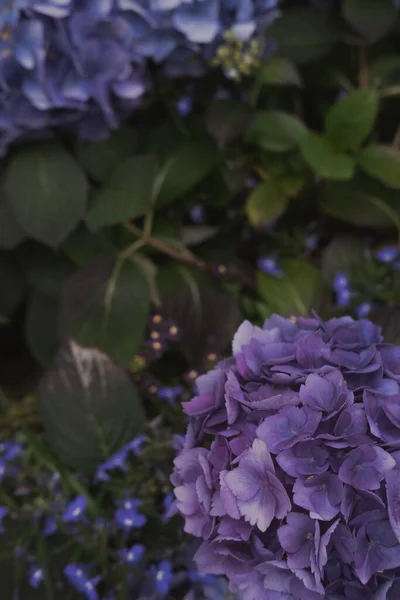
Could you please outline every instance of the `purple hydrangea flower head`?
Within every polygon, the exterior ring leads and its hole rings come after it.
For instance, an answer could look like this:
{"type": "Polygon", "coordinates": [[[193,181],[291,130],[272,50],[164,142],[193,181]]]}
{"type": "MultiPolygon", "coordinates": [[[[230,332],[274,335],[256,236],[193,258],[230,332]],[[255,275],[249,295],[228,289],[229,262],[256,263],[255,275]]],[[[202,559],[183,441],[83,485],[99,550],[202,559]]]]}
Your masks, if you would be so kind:
{"type": "Polygon", "coordinates": [[[318,318],[292,317],[288,320],[274,314],[261,328],[244,321],[233,338],[232,357],[222,361],[210,372],[197,378],[196,397],[183,405],[189,421],[186,437],[179,445],[172,478],[175,496],[173,509],[184,517],[186,531],[203,540],[195,558],[200,573],[228,577],[231,591],[246,600],[359,600],[361,595],[370,600],[399,600],[400,586],[400,347],[383,342],[380,328],[367,319],[335,318],[325,322],[318,318]]]}

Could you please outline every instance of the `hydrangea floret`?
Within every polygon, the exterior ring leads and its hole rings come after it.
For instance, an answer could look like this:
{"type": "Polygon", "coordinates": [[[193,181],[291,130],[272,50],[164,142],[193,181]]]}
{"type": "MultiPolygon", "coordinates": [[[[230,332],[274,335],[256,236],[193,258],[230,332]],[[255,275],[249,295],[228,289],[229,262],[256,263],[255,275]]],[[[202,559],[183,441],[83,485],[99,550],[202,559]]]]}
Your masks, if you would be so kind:
{"type": "Polygon", "coordinates": [[[173,482],[176,509],[185,519],[185,531],[203,540],[195,558],[201,574],[228,575],[232,593],[238,593],[246,600],[357,600],[362,596],[366,600],[399,600],[400,590],[400,347],[383,342],[380,328],[367,319],[335,318],[325,322],[318,318],[291,317],[287,319],[274,314],[261,328],[245,321],[233,338],[233,355],[197,379],[196,397],[183,405],[189,421],[184,445],[174,462],[173,482]]]}

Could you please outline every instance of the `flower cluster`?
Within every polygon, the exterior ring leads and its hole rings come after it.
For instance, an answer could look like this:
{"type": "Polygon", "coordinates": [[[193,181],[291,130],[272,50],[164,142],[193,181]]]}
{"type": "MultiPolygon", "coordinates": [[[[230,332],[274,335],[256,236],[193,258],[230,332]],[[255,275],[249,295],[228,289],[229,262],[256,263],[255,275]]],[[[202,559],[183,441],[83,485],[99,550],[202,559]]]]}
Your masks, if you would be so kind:
{"type": "Polygon", "coordinates": [[[208,62],[216,52],[225,31],[229,31],[240,40],[248,40],[264,29],[277,15],[277,0],[249,0],[245,2],[228,0],[149,0],[139,3],[132,0],[4,0],[0,12],[0,153],[4,153],[10,143],[37,135],[43,135],[43,131],[59,125],[75,129],[85,139],[103,139],[111,128],[116,128],[120,120],[140,104],[150,85],[148,66],[149,60],[161,65],[166,76],[197,76],[205,72],[208,62]]]}
{"type": "Polygon", "coordinates": [[[244,600],[317,600],[354,600],[362,595],[367,600],[396,600],[400,593],[400,392],[400,347],[382,342],[381,329],[365,319],[356,321],[349,317],[335,318],[325,322],[317,318],[284,318],[274,315],[260,328],[244,322],[233,338],[233,356],[197,379],[197,395],[183,407],[190,420],[183,448],[174,463],[175,507],[185,518],[185,531],[201,538],[203,542],[195,557],[201,573],[227,574],[233,591],[242,594],[244,600]]]}

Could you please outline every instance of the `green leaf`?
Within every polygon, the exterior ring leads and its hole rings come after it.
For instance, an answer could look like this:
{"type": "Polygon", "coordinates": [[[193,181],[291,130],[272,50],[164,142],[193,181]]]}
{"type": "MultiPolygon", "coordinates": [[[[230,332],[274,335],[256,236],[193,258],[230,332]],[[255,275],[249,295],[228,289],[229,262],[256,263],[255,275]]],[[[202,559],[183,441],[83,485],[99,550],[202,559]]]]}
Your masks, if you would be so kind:
{"type": "Polygon", "coordinates": [[[246,213],[251,224],[256,228],[264,227],[281,216],[286,209],[288,204],[287,198],[281,187],[275,181],[265,181],[256,187],[247,199],[246,208],[246,213]]]}
{"type": "Polygon", "coordinates": [[[146,421],[143,405],[136,389],[125,371],[115,365],[105,354],[94,348],[84,348],[71,340],[59,353],[52,368],[39,387],[39,407],[49,445],[56,456],[70,468],[89,475],[95,471],[96,466],[144,430],[146,421]]]}
{"type": "Polygon", "coordinates": [[[266,150],[277,152],[284,152],[295,148],[307,134],[307,128],[298,118],[291,114],[279,111],[262,111],[257,113],[247,131],[246,137],[248,141],[257,145],[266,150]]]}
{"type": "Polygon", "coordinates": [[[0,285],[1,289],[0,300],[0,315],[3,317],[10,317],[23,299],[25,288],[25,281],[19,265],[6,253],[0,253],[0,285]]]}
{"type": "Polygon", "coordinates": [[[7,201],[5,193],[0,188],[0,249],[13,249],[22,241],[26,238],[26,234],[18,222],[8,202],[7,201]]]}
{"type": "Polygon", "coordinates": [[[328,112],[326,118],[326,135],[334,148],[340,151],[355,150],[365,141],[372,131],[377,116],[379,105],[378,96],[377,92],[371,89],[361,89],[352,92],[346,97],[338,103],[332,106],[328,112]]]}
{"type": "Polygon", "coordinates": [[[362,227],[367,227],[377,229],[386,229],[394,226],[398,227],[398,212],[399,204],[394,193],[375,181],[368,178],[357,177],[353,181],[346,183],[330,182],[322,192],[319,202],[319,209],[334,218],[362,227]]]}
{"type": "Polygon", "coordinates": [[[256,74],[256,78],[260,83],[268,85],[287,86],[293,86],[300,87],[302,84],[301,75],[293,62],[281,57],[276,57],[272,58],[268,58],[263,60],[256,74]]]}
{"type": "Polygon", "coordinates": [[[180,145],[179,149],[168,158],[161,170],[164,175],[162,181],[159,193],[157,197],[157,205],[162,206],[183,198],[186,194],[206,177],[216,163],[218,158],[218,153],[214,142],[209,138],[204,137],[203,139],[188,141],[180,145]]]}
{"type": "Polygon", "coordinates": [[[145,255],[139,252],[132,254],[130,259],[140,268],[146,278],[149,290],[150,298],[152,305],[158,309],[161,305],[161,301],[157,284],[157,273],[158,269],[155,263],[145,255]]]}
{"type": "Polygon", "coordinates": [[[184,266],[175,264],[160,268],[157,280],[162,302],[162,312],[176,322],[181,330],[180,344],[184,355],[191,367],[204,367],[206,363],[206,357],[209,352],[214,352],[218,354],[224,351],[229,344],[241,320],[237,298],[221,289],[212,278],[201,272],[190,269],[184,266]]]}
{"type": "Polygon", "coordinates": [[[129,158],[115,169],[111,178],[105,187],[95,192],[91,206],[85,220],[90,230],[95,231],[103,227],[118,224],[145,214],[151,208],[154,183],[157,168],[155,158],[151,155],[143,155],[129,158]]]}
{"type": "Polygon", "coordinates": [[[22,228],[35,239],[54,247],[59,246],[73,230],[84,215],[86,205],[88,184],[85,176],[80,166],[76,161],[59,143],[43,143],[37,145],[24,147],[13,155],[5,170],[4,189],[17,219],[22,228]]]}
{"type": "Polygon", "coordinates": [[[386,185],[392,188],[400,189],[400,151],[390,146],[382,145],[369,145],[361,150],[358,156],[358,163],[363,170],[369,175],[376,178],[386,185]]]}
{"type": "Polygon", "coordinates": [[[187,226],[182,228],[181,233],[181,238],[183,245],[188,247],[200,244],[212,238],[220,232],[218,227],[195,225],[197,226],[187,226]]]}
{"type": "Polygon", "coordinates": [[[134,131],[128,126],[124,127],[111,133],[107,140],[103,141],[93,142],[84,141],[77,144],[76,149],[78,160],[88,174],[96,181],[102,183],[106,183],[110,178],[116,168],[129,157],[134,153],[137,147],[137,138],[134,131]]]}
{"type": "Polygon", "coordinates": [[[400,81],[400,55],[396,54],[387,54],[389,55],[378,56],[375,61],[372,62],[369,68],[369,78],[372,85],[379,87],[400,81]]]}
{"type": "Polygon", "coordinates": [[[50,366],[55,356],[59,346],[59,342],[57,329],[59,305],[57,299],[40,292],[34,291],[29,298],[26,315],[25,327],[26,339],[29,350],[42,367],[46,369],[50,366]]]}
{"type": "Polygon", "coordinates": [[[260,271],[257,272],[257,279],[258,291],[270,310],[285,316],[292,314],[305,316],[309,315],[312,309],[318,310],[322,286],[322,282],[321,275],[318,269],[309,263],[299,260],[287,260],[282,262],[283,269],[286,274],[281,278],[276,278],[268,275],[260,271]]]}
{"type": "Polygon", "coordinates": [[[208,132],[217,142],[222,148],[241,136],[244,132],[251,118],[251,111],[250,107],[243,103],[231,100],[217,100],[211,104],[207,112],[205,124],[208,132]]]}
{"type": "Polygon", "coordinates": [[[306,7],[301,7],[297,8],[287,8],[283,11],[282,16],[273,23],[268,29],[268,33],[276,42],[279,48],[280,55],[293,61],[298,64],[303,64],[320,60],[326,56],[332,49],[337,38],[336,33],[332,27],[330,18],[314,9],[306,7]]]}
{"type": "Polygon", "coordinates": [[[342,13],[344,17],[352,26],[355,30],[366,38],[370,42],[375,42],[389,32],[395,25],[397,18],[397,10],[392,0],[343,0],[342,13]]]}
{"type": "Polygon", "coordinates": [[[354,173],[355,163],[351,157],[345,154],[336,152],[330,145],[326,139],[319,135],[314,133],[310,133],[301,140],[300,148],[302,155],[305,160],[318,176],[328,179],[341,180],[351,179],[354,173]]]}
{"type": "Polygon", "coordinates": [[[115,362],[128,363],[143,341],[149,313],[149,290],[147,281],[141,269],[131,261],[114,261],[110,259],[99,259],[84,267],[70,278],[64,286],[61,300],[60,323],[62,339],[73,338],[79,343],[85,346],[93,346],[105,351],[115,362]]]}
{"type": "Polygon", "coordinates": [[[74,264],[62,254],[57,254],[45,247],[40,246],[31,249],[23,261],[26,270],[28,283],[37,290],[45,294],[53,297],[57,297],[61,290],[61,288],[67,278],[71,276],[76,270],[74,264]]]}
{"type": "Polygon", "coordinates": [[[62,249],[66,256],[77,265],[82,267],[96,259],[108,257],[116,256],[117,250],[104,232],[89,232],[82,223],[68,238],[63,244],[62,249]]]}
{"type": "Polygon", "coordinates": [[[340,236],[334,238],[323,251],[321,262],[321,271],[325,281],[331,285],[335,275],[338,272],[346,272],[352,279],[354,275],[358,277],[366,263],[365,251],[367,250],[367,244],[365,240],[354,237],[346,236],[340,236]]]}

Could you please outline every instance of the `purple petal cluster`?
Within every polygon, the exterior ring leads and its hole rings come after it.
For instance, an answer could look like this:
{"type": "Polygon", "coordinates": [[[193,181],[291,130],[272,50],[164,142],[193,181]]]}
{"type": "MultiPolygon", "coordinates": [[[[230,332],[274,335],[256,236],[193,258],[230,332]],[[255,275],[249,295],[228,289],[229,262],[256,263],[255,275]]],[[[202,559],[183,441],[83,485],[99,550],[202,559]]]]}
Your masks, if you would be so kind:
{"type": "Polygon", "coordinates": [[[234,336],[231,356],[197,379],[196,396],[183,405],[189,422],[183,447],[175,460],[172,481],[175,488],[175,507],[185,519],[185,531],[203,539],[195,558],[201,574],[228,575],[232,592],[248,600],[356,600],[362,595],[367,600],[396,600],[400,589],[400,348],[383,342],[380,328],[366,319],[336,318],[325,322],[317,318],[284,318],[274,315],[260,328],[245,321],[234,336]]]}
{"type": "Polygon", "coordinates": [[[198,76],[206,70],[209,59],[215,54],[225,31],[232,30],[237,37],[246,40],[254,36],[279,14],[275,9],[279,0],[188,0],[1,0],[0,20],[0,154],[4,154],[11,143],[40,136],[55,125],[74,129],[82,137],[88,139],[103,139],[110,129],[117,127],[121,119],[138,106],[151,85],[149,73],[149,61],[161,64],[166,76],[198,76]]]}

